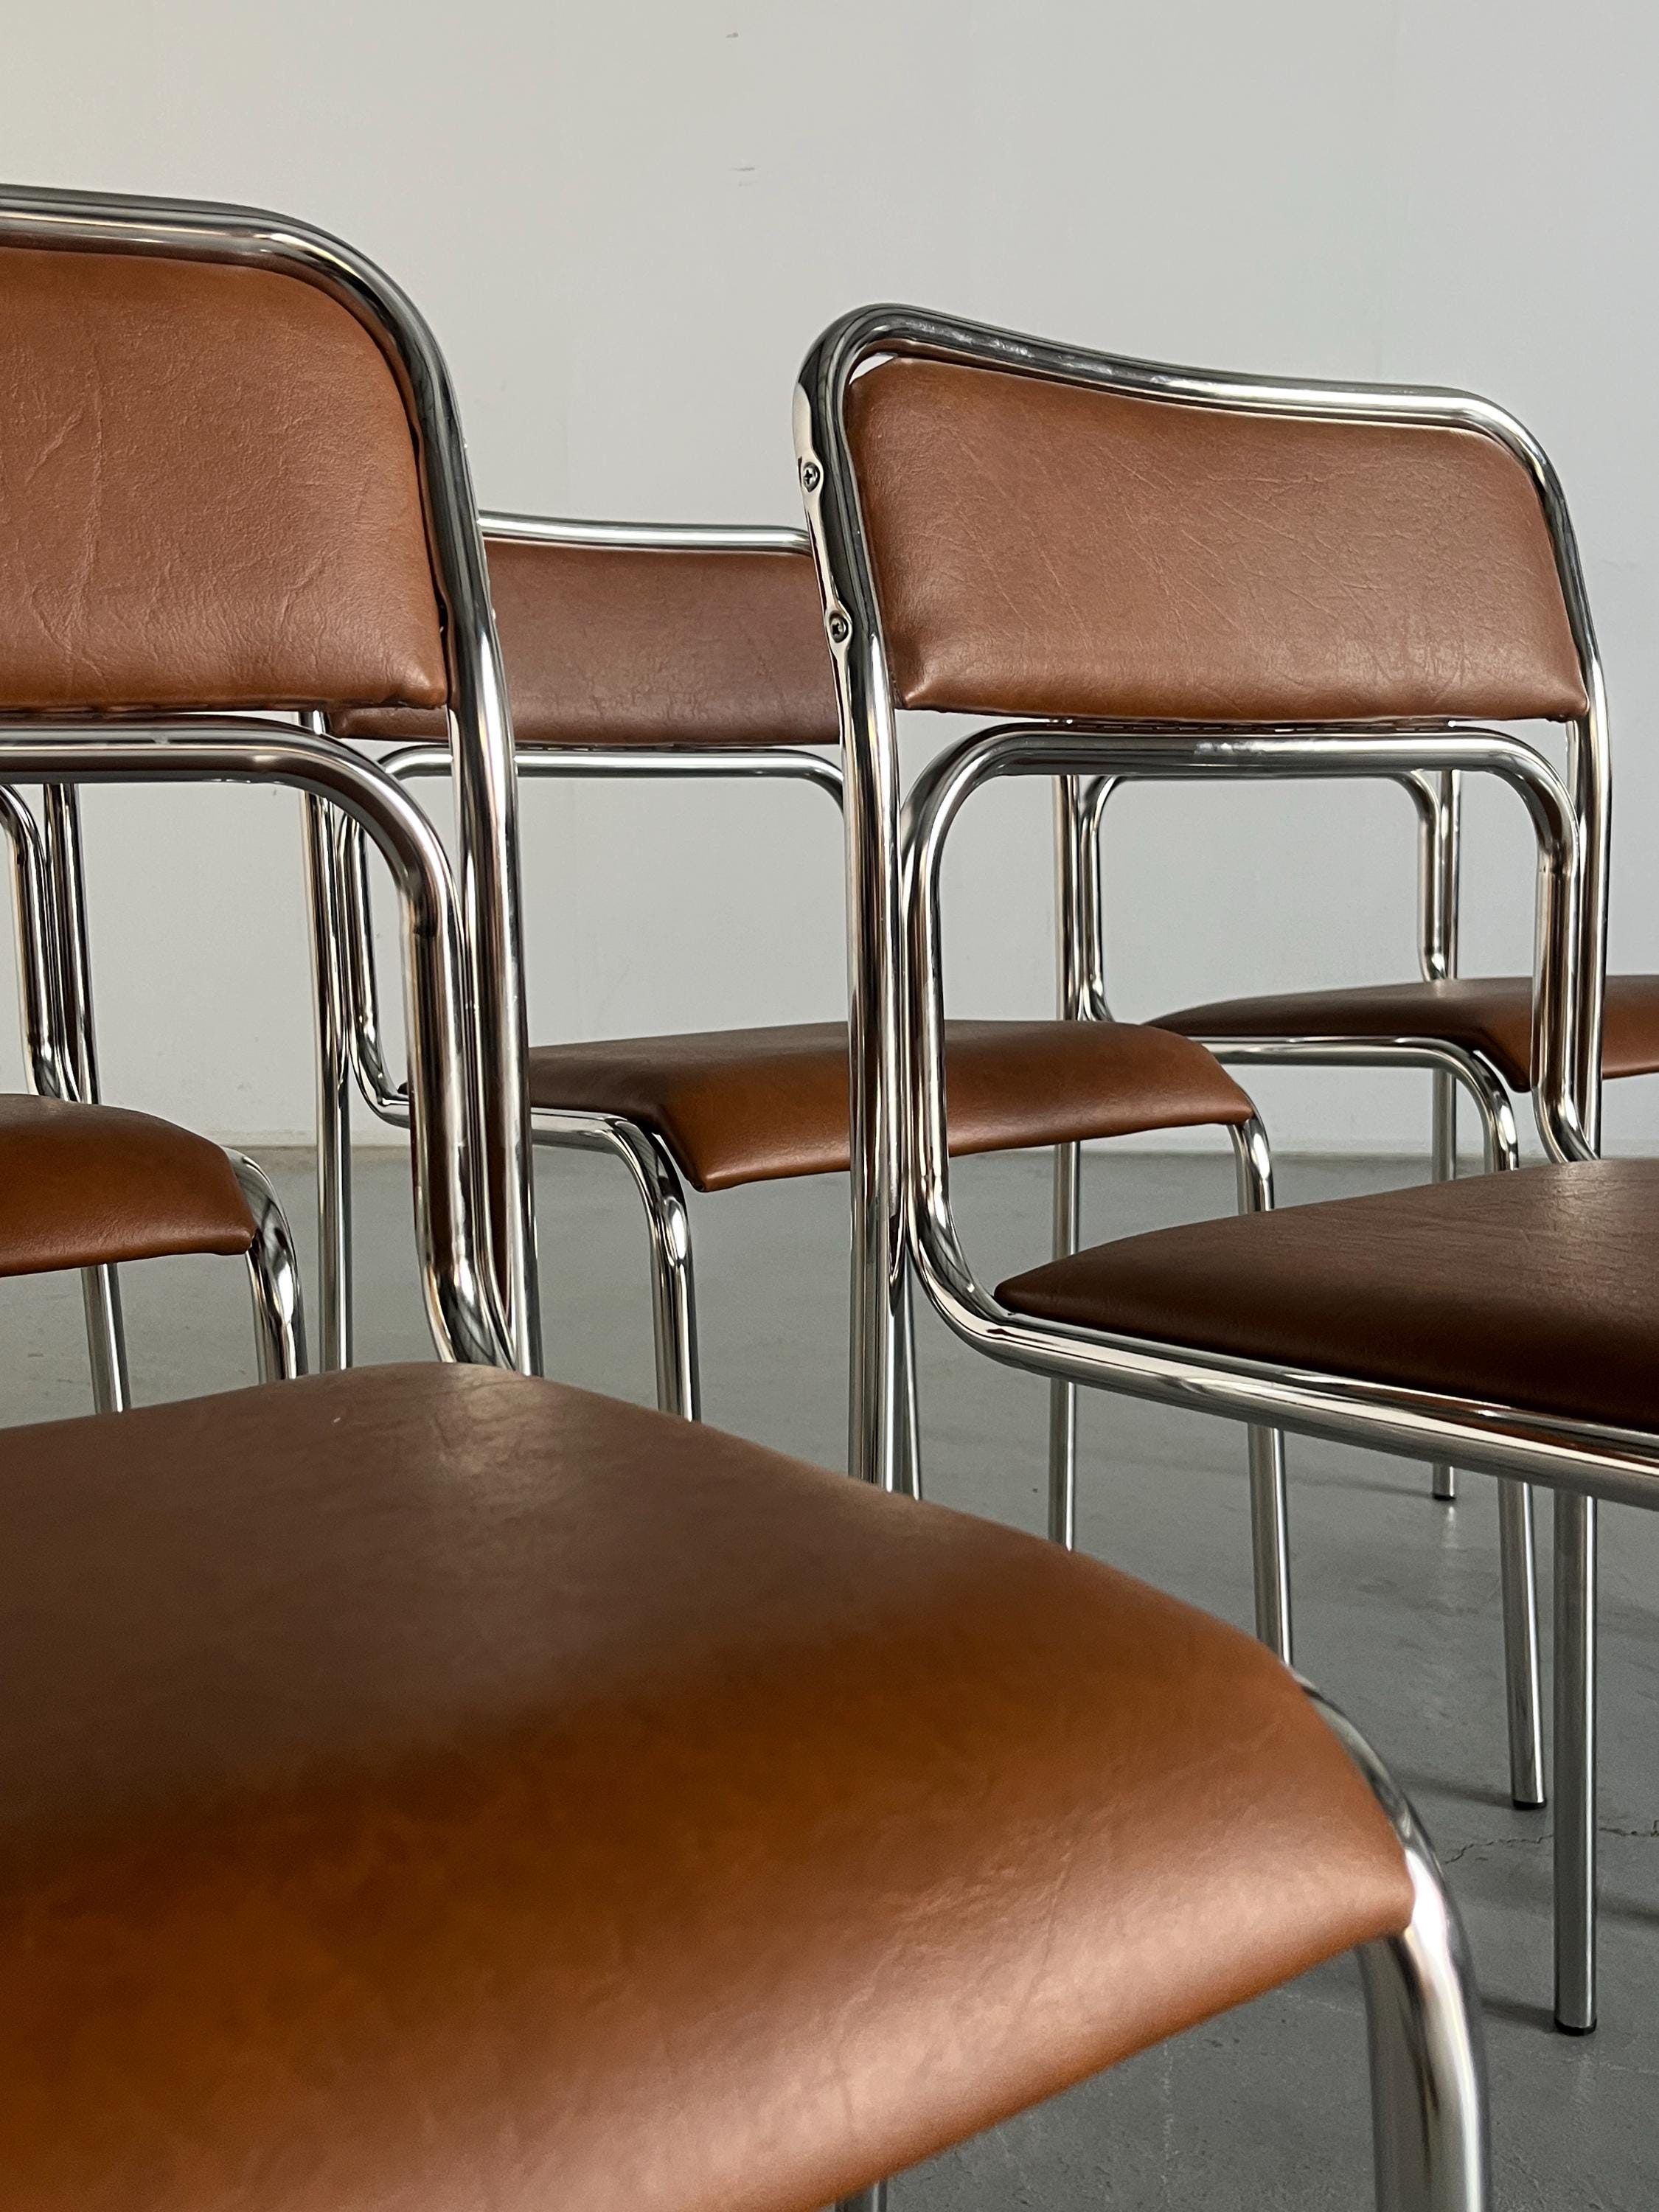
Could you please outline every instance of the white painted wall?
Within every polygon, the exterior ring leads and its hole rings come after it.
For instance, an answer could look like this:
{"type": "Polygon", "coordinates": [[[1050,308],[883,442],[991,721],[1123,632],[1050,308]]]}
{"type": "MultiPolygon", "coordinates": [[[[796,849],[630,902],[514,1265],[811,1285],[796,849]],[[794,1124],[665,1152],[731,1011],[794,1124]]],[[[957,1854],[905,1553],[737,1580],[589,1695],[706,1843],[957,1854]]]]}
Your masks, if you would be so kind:
{"type": "MultiPolygon", "coordinates": [[[[340,230],[380,259],[421,301],[450,353],[485,503],[587,514],[794,520],[788,392],[805,345],[842,308],[888,295],[1155,357],[1332,376],[1394,376],[1486,388],[1522,414],[1553,448],[1575,506],[1610,677],[1619,763],[1613,957],[1659,966],[1659,892],[1647,853],[1659,816],[1654,588],[1659,558],[1659,441],[1653,404],[1656,15],[1643,0],[1198,0],[1153,9],[1113,0],[295,0],[256,9],[231,0],[59,0],[7,15],[0,164],[17,179],[263,201],[340,230]]],[[[838,853],[829,813],[806,795],[574,793],[544,787],[527,795],[534,1029],[544,1037],[828,1014],[842,1000],[838,853]]],[[[108,1094],[252,1140],[303,1133],[310,1099],[294,801],[275,793],[90,797],[96,959],[108,1094]]],[[[1112,848],[1120,1011],[1248,987],[1388,977],[1412,964],[1412,823],[1395,793],[1138,792],[1123,803],[1112,848]]],[[[963,1011],[1042,1010],[1051,994],[1046,800],[1032,790],[968,823],[957,872],[952,985],[963,1011]]],[[[1260,1081],[1281,1142],[1382,1145],[1421,1135],[1424,1082],[1329,1076],[1260,1081]]],[[[1465,965],[1524,963],[1530,913],[1527,836],[1513,801],[1472,802],[1465,965]]],[[[1659,1139],[1659,1085],[1632,1085],[1609,1104],[1613,1141],[1659,1139]]]]}

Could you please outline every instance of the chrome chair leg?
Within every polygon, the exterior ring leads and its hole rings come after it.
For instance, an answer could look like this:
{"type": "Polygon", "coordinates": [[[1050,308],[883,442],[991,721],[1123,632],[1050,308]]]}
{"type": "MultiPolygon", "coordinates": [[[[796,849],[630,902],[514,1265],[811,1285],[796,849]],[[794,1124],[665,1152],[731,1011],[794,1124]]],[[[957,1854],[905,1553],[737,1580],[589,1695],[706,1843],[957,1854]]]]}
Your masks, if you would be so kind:
{"type": "MultiPolygon", "coordinates": [[[[1519,1808],[1535,1808],[1547,1802],[1541,1713],[1542,1685],[1533,1487],[1522,1480],[1500,1477],[1498,1481],[1500,1565],[1511,1801],[1519,1808]]],[[[1487,1173],[1516,1171],[1519,1164],[1518,1140],[1508,1095],[1494,1073],[1487,1071],[1480,1089],[1470,1078],[1469,1088],[1481,1120],[1485,1169],[1487,1173]]],[[[1455,1078],[1436,1076],[1437,1084],[1445,1080],[1455,1099],[1455,1078]]],[[[1455,1158],[1454,1120],[1451,1158],[1455,1158]]]]}
{"type": "Polygon", "coordinates": [[[82,1270],[82,1300],[94,1410],[100,1413],[126,1411],[131,1403],[123,1314],[116,1267],[106,1265],[82,1270]]]}
{"type": "Polygon", "coordinates": [[[1464,1931],[1432,1850],[1409,1803],[1365,1740],[1316,1689],[1310,1693],[1364,1774],[1402,1844],[1413,1885],[1414,1910],[1402,1934],[1367,1945],[1358,1953],[1366,2004],[1370,2057],[1376,2197],[1378,2212],[1489,2212],[1491,2149],[1481,2014],[1464,1931]]]}
{"type": "Polygon", "coordinates": [[[915,1338],[915,1279],[907,1268],[904,1293],[897,1310],[895,1352],[896,1382],[901,1417],[900,1452],[897,1487],[899,1493],[920,1499],[923,1494],[919,1402],[915,1338]]]}
{"type": "MultiPolygon", "coordinates": [[[[343,924],[336,841],[330,808],[313,797],[301,798],[307,887],[311,922],[316,1089],[316,1191],[319,1262],[319,1364],[324,1372],[350,1367],[354,1352],[350,1110],[350,1071],[346,1030],[348,1016],[343,963],[343,924]]],[[[322,726],[322,716],[307,716],[306,721],[322,726]]]]}
{"type": "Polygon", "coordinates": [[[1554,1847],[1555,2017],[1558,2027],[1571,2033],[1589,2033],[1596,2021],[1596,1775],[1597,1502],[1577,1493],[1558,1490],[1554,1502],[1555,1844],[1554,1847]]]}
{"type": "MultiPolygon", "coordinates": [[[[1048,1535],[1069,1551],[1075,1545],[1078,1419],[1078,1385],[1057,1378],[1050,1382],[1049,1413],[1048,1535]]],[[[1058,1260],[1076,1252],[1080,1243],[1082,1206],[1081,1145],[1070,1144],[1055,1146],[1054,1159],[1053,1255],[1058,1260]]]]}
{"type": "Polygon", "coordinates": [[[700,1370],[691,1233],[682,1179],[672,1158],[647,1133],[624,1120],[603,1116],[606,1145],[622,1157],[631,1171],[645,1209],[651,1244],[653,1340],[658,1408],[693,1421],[702,1419],[700,1370]]]}
{"type": "MultiPolygon", "coordinates": [[[[1255,1633],[1287,1665],[1292,1660],[1292,1624],[1289,1556],[1287,1493],[1283,1432],[1252,1424],[1248,1431],[1255,1633]]],[[[1270,1211],[1273,1200],[1271,1152],[1262,1124],[1254,1115],[1249,1122],[1232,1127],[1238,1191],[1238,1209],[1242,1213],[1270,1211]]]]}
{"type": "Polygon", "coordinates": [[[848,2197],[837,2200],[834,2212],[887,2212],[888,2190],[886,2182],[883,2181],[848,2197]]]}
{"type": "Polygon", "coordinates": [[[260,1381],[266,1382],[292,1379],[307,1371],[301,1279],[291,1229],[270,1181],[260,1165],[246,1157],[232,1152],[228,1156],[255,1224],[255,1235],[248,1253],[260,1381]]]}
{"type": "MultiPolygon", "coordinates": [[[[50,896],[60,1034],[75,1073],[79,1098],[95,1103],[100,1096],[86,911],[83,853],[78,789],[73,784],[47,784],[44,790],[45,848],[50,896]]],[[[82,1271],[82,1297],[94,1407],[98,1412],[123,1411],[131,1404],[131,1390],[118,1279],[112,1266],[82,1271]]]]}
{"type": "MultiPolygon", "coordinates": [[[[1455,1180],[1457,1173],[1456,1086],[1455,1077],[1437,1070],[1432,1075],[1431,1179],[1437,1183],[1455,1180]]],[[[1450,1463],[1435,1462],[1431,1469],[1431,1495],[1438,1501],[1453,1504],[1456,1497],[1456,1474],[1450,1463]]]]}

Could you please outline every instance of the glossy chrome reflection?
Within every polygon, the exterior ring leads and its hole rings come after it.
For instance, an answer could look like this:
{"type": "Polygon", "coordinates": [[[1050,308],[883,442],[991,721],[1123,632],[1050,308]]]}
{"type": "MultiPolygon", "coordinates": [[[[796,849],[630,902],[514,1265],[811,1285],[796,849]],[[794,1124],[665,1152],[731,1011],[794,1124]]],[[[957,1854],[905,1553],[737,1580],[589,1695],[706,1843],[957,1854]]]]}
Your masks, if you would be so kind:
{"type": "Polygon", "coordinates": [[[320,799],[352,817],[374,840],[392,869],[404,916],[405,1011],[412,1080],[416,1221],[428,1315],[439,1351],[446,1358],[491,1364],[517,1364],[491,1270],[483,1226],[488,1209],[466,1010],[467,966],[446,856],[428,817],[391,778],[345,746],[278,723],[233,716],[202,716],[162,730],[86,732],[84,727],[0,723],[0,765],[9,780],[28,781],[47,776],[79,782],[236,781],[281,783],[320,799]]]}
{"type": "Polygon", "coordinates": [[[264,1170],[248,1157],[232,1152],[228,1157],[256,1227],[248,1255],[260,1381],[271,1382],[292,1379],[307,1371],[301,1281],[295,1246],[286,1215],[264,1170]]]}
{"type": "MultiPolygon", "coordinates": [[[[307,795],[301,801],[306,885],[310,917],[315,1066],[316,1194],[319,1249],[319,1363],[321,1371],[338,1371],[352,1365],[354,1324],[351,1272],[352,1175],[349,1057],[345,1037],[348,1012],[343,969],[344,929],[339,906],[341,890],[334,860],[335,818],[321,801],[307,795]]],[[[319,713],[301,715],[301,726],[326,737],[326,719],[319,713]]]]}
{"type": "Polygon", "coordinates": [[[620,1161],[629,1170],[645,1210],[651,1246],[653,1336],[658,1408],[692,1420],[701,1419],[701,1392],[693,1259],[689,1215],[680,1175],[667,1151],[647,1130],[618,1115],[592,1112],[560,1111],[538,1108],[532,1114],[536,1142],[605,1154],[620,1161]]]}
{"type": "Polygon", "coordinates": [[[78,1075],[65,1032],[57,976],[58,950],[53,921],[48,903],[47,863],[40,830],[27,805],[10,787],[0,785],[0,835],[6,838],[11,850],[14,919],[26,1084],[35,1095],[70,1100],[78,1096],[78,1075]]]}
{"type": "MultiPolygon", "coordinates": [[[[852,1037],[855,1299],[850,1462],[871,1480],[890,1480],[899,1425],[891,1353],[907,1239],[930,1295],[956,1331],[991,1354],[1048,1376],[1090,1381],[1170,1402],[1604,1495],[1659,1504],[1659,1438],[1603,1425],[1539,1419],[1511,1407],[1030,1322],[1000,1309],[968,1269],[951,1224],[945,1158],[934,921],[921,915],[931,867],[901,836],[899,761],[891,689],[844,417],[845,392],[859,366],[881,354],[912,355],[1195,406],[1337,420],[1431,423],[1493,439],[1528,470],[1545,515],[1589,705],[1569,734],[1569,791],[1535,750],[1500,732],[1459,725],[1158,732],[1101,724],[1014,725],[969,744],[1000,746],[998,769],[1061,776],[1157,774],[1173,739],[1188,749],[1179,774],[1498,774],[1520,794],[1539,847],[1534,1100],[1546,1146],[1558,1160],[1593,1158],[1599,1138],[1600,1035],[1604,960],[1607,781],[1604,690],[1572,528],[1555,471],[1534,439],[1505,411],[1464,392],[1326,385],[1189,370],[1081,351],[902,307],[859,311],[830,327],[804,362],[794,404],[798,466],[837,682],[847,788],[852,1037]]],[[[1558,1917],[1589,1937],[1594,1881],[1564,1844],[1557,1854],[1558,1917]]],[[[1593,1546],[1565,1542],[1558,1519],[1558,1571],[1577,1578],[1588,1651],[1594,1643],[1593,1546]]],[[[961,799],[962,746],[930,769],[933,831],[961,799]]],[[[1564,1698],[1575,1729],[1557,1748],[1590,1792],[1583,1680],[1564,1698]]]]}
{"type": "MultiPolygon", "coordinates": [[[[60,1033],[75,1071],[75,1096],[88,1103],[99,1103],[100,1091],[93,1005],[82,838],[78,793],[70,787],[53,781],[44,787],[46,848],[60,1033]]],[[[83,1311],[94,1407],[98,1412],[125,1411],[132,1402],[118,1279],[115,1267],[106,1265],[82,1271],[83,1311]]]]}
{"type": "MultiPolygon", "coordinates": [[[[530,1121],[534,1143],[605,1152],[626,1165],[646,1212],[652,1262],[652,1309],[659,1407],[687,1418],[701,1419],[701,1389],[690,1224],[680,1173],[666,1149],[651,1132],[617,1115],[536,1107],[530,1121]]],[[[842,781],[836,762],[805,748],[685,745],[562,747],[539,744],[519,747],[515,764],[520,777],[561,780],[762,780],[805,783],[840,805],[842,781]]],[[[407,1094],[389,1071],[382,1030],[366,845],[360,828],[343,821],[337,836],[335,909],[343,939],[340,964],[347,1000],[347,1051],[359,1087],[375,1114],[397,1126],[407,1122],[407,1094]]],[[[749,527],[580,524],[532,517],[485,517],[488,533],[560,544],[643,545],[799,552],[805,544],[801,532],[749,527]]],[[[452,756],[441,745],[413,744],[388,751],[380,767],[400,783],[451,773],[452,756]]],[[[910,1419],[912,1467],[915,1464],[914,1410],[910,1419]]]]}
{"type": "MultiPolygon", "coordinates": [[[[1279,1430],[1255,1424],[1248,1431],[1255,1633],[1287,1665],[1293,1658],[1292,1616],[1284,1437],[1279,1430]]],[[[1239,1212],[1270,1212],[1273,1204],[1273,1167],[1267,1137],[1260,1120],[1254,1118],[1229,1130],[1235,1150],[1239,1212]]]]}
{"type": "Polygon", "coordinates": [[[493,1195],[480,1224],[518,1366],[537,1365],[533,1205],[530,1168],[516,807],[510,726],[483,553],[459,418],[445,362],[428,327],[409,298],[379,269],[348,245],[307,224],[265,210],[207,203],[11,188],[0,189],[0,243],[49,250],[94,251],[247,264],[296,277],[329,293],[363,324],[387,360],[409,405],[437,586],[444,603],[451,734],[458,784],[459,890],[472,1015],[470,1032],[487,1188],[493,1195]]]}
{"type": "Polygon", "coordinates": [[[1309,1692],[1367,1780],[1401,1842],[1415,1899],[1411,1921],[1402,1935],[1366,1946],[1358,1953],[1370,2030],[1376,2197],[1379,2212],[1487,2212],[1491,2189],[1490,2118],[1480,2002],[1464,1931],[1433,1851],[1409,1803],[1364,1738],[1316,1690],[1309,1692]]]}

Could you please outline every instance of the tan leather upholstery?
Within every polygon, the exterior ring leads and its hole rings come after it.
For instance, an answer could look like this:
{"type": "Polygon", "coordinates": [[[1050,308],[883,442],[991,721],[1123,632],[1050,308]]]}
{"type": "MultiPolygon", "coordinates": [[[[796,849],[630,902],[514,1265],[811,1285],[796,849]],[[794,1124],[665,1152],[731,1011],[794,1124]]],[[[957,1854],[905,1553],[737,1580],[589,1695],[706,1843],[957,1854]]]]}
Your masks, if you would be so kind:
{"type": "MultiPolygon", "coordinates": [[[[1531,979],[1518,975],[1337,988],[1219,1001],[1182,1009],[1159,1018],[1158,1025],[1190,1036],[1260,1038],[1408,1036],[1444,1039],[1486,1055],[1512,1090],[1530,1089],[1531,979]]],[[[1609,1079],[1659,1073],[1659,975],[1632,975],[1607,978],[1603,1039],[1603,1075],[1609,1079]]]]}
{"type": "Polygon", "coordinates": [[[1013,1310],[1114,1332],[1365,1379],[1480,1397],[1524,1410],[1659,1430],[1659,1161],[1616,1161],[1537,1169],[1205,1222],[1124,1239],[1036,1269],[1004,1284],[997,1295],[1013,1310]]]}
{"type": "MultiPolygon", "coordinates": [[[[848,1170],[850,1152],[848,1041],[844,1025],[828,1023],[538,1048],[530,1055],[530,1092],[535,1106],[616,1112],[662,1137],[695,1188],[712,1191],[745,1183],[848,1170]]],[[[951,1150],[968,1154],[1188,1126],[1243,1123],[1254,1111],[1248,1096],[1206,1051],[1168,1033],[1135,1025],[1091,1022],[947,1022],[947,1109],[951,1150]]]]}
{"type": "Polygon", "coordinates": [[[0,712],[330,705],[339,702],[441,703],[447,693],[446,672],[410,426],[390,366],[349,311],[305,282],[260,270],[139,258],[3,247],[0,261],[0,712]]]}
{"type": "Polygon", "coordinates": [[[1317,422],[1198,409],[914,358],[882,363],[853,382],[846,410],[896,696],[904,705],[979,712],[1237,721],[1399,716],[1570,717],[1583,711],[1584,693],[1545,526],[1533,485],[1519,463],[1486,438],[1445,428],[1317,422]]]}
{"type": "Polygon", "coordinates": [[[806,2212],[1357,1942],[1401,1929],[1411,1906],[1404,1860],[1364,1784],[1286,1672],[1247,1638],[1095,1563],[980,1520],[889,1497],[688,1424],[516,1376],[434,1367],[366,1370],[13,1435],[0,1501],[0,2157],[8,2212],[806,2212]]]}
{"type": "MultiPolygon", "coordinates": [[[[836,745],[840,734],[835,690],[811,561],[805,554],[552,546],[495,538],[486,541],[493,599],[518,743],[626,745],[630,744],[836,745]]],[[[404,713],[349,715],[338,725],[346,735],[400,738],[442,735],[440,716],[404,713]]]]}
{"type": "Polygon", "coordinates": [[[12,1276],[177,1255],[246,1253],[255,1228],[227,1154],[210,1141],[144,1113],[29,1097],[0,1095],[0,1276],[12,1276]]]}

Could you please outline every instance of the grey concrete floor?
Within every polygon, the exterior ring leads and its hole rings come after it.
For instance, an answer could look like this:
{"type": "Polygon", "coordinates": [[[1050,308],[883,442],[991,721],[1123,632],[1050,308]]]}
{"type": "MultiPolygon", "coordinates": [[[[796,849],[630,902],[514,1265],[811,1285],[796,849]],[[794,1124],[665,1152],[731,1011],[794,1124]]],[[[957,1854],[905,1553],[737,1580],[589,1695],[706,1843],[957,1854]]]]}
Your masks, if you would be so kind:
{"type": "MultiPolygon", "coordinates": [[[[1412,1792],[1439,1846],[1470,1930],[1487,2013],[1499,2208],[1638,2211],[1659,2201],[1659,1524],[1635,1512],[1607,1509],[1603,1523],[1602,2026],[1592,2039],[1569,2040],[1550,2028],[1549,1814],[1515,1812],[1506,1790],[1494,1501],[1492,1485],[1470,1477],[1455,1509],[1432,1503],[1422,1468],[1292,1439],[1290,1457],[1299,1662],[1358,1722],[1412,1792]]],[[[1346,1962],[1134,2062],[896,2182],[894,2212],[1005,2212],[1005,2208],[1351,2208],[1370,2202],[1364,2040],[1356,1977],[1346,1962]]],[[[843,1450],[846,1221],[843,1185],[817,1181],[695,1201],[708,1417],[717,1424],[830,1465],[843,1450]]],[[[1232,1428],[1095,1395],[1083,1407],[1080,1533],[1085,1548],[1243,1625],[1250,1613],[1243,1437],[1232,1428]]],[[[652,1373],[641,1227],[623,1176],[594,1159],[544,1156],[540,1164],[546,1335],[555,1373],[624,1396],[649,1399],[652,1373]]],[[[929,1494],[1036,1530],[1042,1524],[1046,1386],[984,1363],[923,1318],[920,1356],[929,1494]]],[[[252,1375],[241,1264],[204,1260],[125,1270],[132,1369],[141,1401],[221,1388],[252,1375]]],[[[397,1157],[369,1152],[358,1162],[359,1357],[372,1361],[429,1354],[410,1260],[406,1172],[397,1157]]],[[[66,1279],[0,1284],[0,1424],[52,1418],[86,1404],[77,1285],[66,1279]]],[[[1230,1159],[1118,1154],[1088,1164],[1089,1232],[1097,1237],[1224,1210],[1231,1203],[1230,1159]]],[[[986,1273],[1041,1256],[1048,1216],[1046,1158],[969,1162],[959,1170],[959,1209],[986,1273]]],[[[1281,1162],[1281,1203],[1419,1179],[1416,1163],[1281,1162]]],[[[308,1162],[280,1154],[269,1161],[309,1249],[308,1162]]]]}

